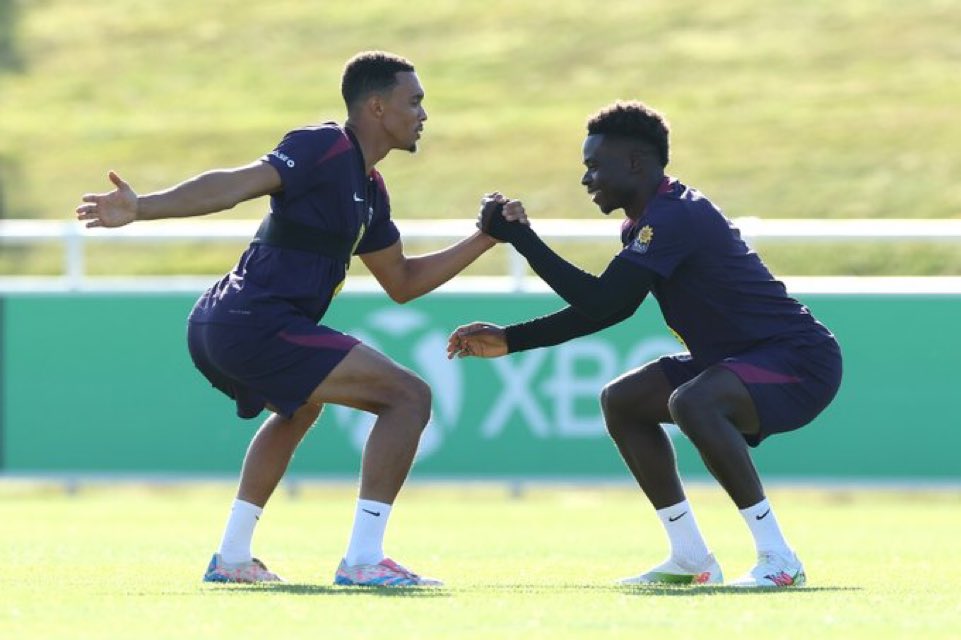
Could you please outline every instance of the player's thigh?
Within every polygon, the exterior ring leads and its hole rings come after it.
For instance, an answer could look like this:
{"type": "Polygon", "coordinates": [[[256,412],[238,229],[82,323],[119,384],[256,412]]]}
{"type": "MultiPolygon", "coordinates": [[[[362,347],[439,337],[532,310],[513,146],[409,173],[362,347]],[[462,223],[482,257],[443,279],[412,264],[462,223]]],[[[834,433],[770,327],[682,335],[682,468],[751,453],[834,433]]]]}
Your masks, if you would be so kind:
{"type": "Polygon", "coordinates": [[[406,403],[424,407],[429,411],[430,393],[428,385],[412,371],[396,363],[388,357],[361,343],[355,346],[311,393],[309,400],[310,404],[334,403],[376,413],[398,403],[406,403]]]}
{"type": "Polygon", "coordinates": [[[668,408],[668,401],[675,388],[665,371],[661,361],[654,361],[623,374],[606,384],[601,394],[601,404],[606,414],[612,418],[614,414],[629,417],[633,420],[658,423],[671,422],[671,417],[668,408]]]}
{"type": "Polygon", "coordinates": [[[734,371],[722,365],[715,365],[707,369],[689,381],[679,386],[672,395],[669,403],[671,412],[676,422],[683,424],[695,422],[699,416],[720,414],[732,422],[739,431],[745,434],[757,434],[760,426],[757,409],[751,394],[746,385],[734,371]]]}
{"type": "Polygon", "coordinates": [[[784,342],[763,347],[725,360],[717,365],[737,376],[750,396],[756,412],[759,428],[753,432],[742,429],[749,444],[755,446],[768,436],[797,429],[809,424],[833,399],[839,387],[842,373],[841,355],[837,343],[831,339],[817,342],[784,342]]]}
{"type": "MultiPolygon", "coordinates": [[[[193,341],[191,352],[196,362],[203,355],[204,373],[212,383],[237,402],[239,416],[250,417],[257,415],[265,406],[288,419],[293,419],[315,389],[359,343],[357,339],[325,326],[316,324],[305,317],[292,317],[280,329],[255,326],[207,325],[192,327],[189,334],[193,341]]],[[[303,410],[304,420],[309,410],[303,410]]]]}

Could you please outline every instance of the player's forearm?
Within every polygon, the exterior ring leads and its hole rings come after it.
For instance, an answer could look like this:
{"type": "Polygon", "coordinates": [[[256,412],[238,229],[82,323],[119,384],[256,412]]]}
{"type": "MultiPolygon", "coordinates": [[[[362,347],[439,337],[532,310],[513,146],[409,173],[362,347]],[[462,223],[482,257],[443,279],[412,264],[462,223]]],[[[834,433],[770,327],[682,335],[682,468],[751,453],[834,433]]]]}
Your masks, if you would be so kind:
{"type": "Polygon", "coordinates": [[[634,310],[624,310],[613,316],[600,320],[591,319],[571,307],[566,308],[549,315],[505,327],[505,338],[507,343],[508,353],[512,353],[560,344],[575,338],[594,333],[624,320],[632,314],[634,310]]]}
{"type": "Polygon", "coordinates": [[[212,170],[199,175],[168,189],[137,197],[137,220],[149,220],[198,216],[230,209],[244,199],[244,193],[237,188],[237,182],[234,176],[226,170],[212,170]]]}
{"type": "Polygon", "coordinates": [[[405,281],[404,292],[401,298],[405,301],[413,299],[432,291],[457,275],[497,243],[488,236],[477,231],[476,233],[442,250],[433,253],[407,258],[405,265],[405,281]]]}
{"type": "Polygon", "coordinates": [[[532,268],[553,290],[580,313],[594,320],[602,320],[620,312],[633,301],[634,290],[615,286],[610,282],[604,282],[610,270],[600,277],[591,274],[566,261],[551,249],[531,230],[522,226],[512,241],[513,246],[525,257],[532,268]]]}

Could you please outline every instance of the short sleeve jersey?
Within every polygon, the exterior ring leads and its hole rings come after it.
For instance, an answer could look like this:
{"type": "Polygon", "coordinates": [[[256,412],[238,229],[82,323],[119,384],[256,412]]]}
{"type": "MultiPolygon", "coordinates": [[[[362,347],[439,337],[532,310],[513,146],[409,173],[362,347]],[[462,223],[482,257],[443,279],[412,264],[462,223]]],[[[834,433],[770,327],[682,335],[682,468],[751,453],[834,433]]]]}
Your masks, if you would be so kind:
{"type": "Polygon", "coordinates": [[[668,326],[690,352],[695,361],[707,366],[772,340],[815,342],[831,338],[830,332],[814,318],[806,307],[788,295],[783,283],[775,279],[757,254],[742,240],[739,230],[701,193],[673,179],[666,178],[638,221],[626,220],[622,228],[622,250],[615,259],[626,260],[655,274],[652,290],[668,326]]]}
{"type": "MultiPolygon", "coordinates": [[[[398,240],[399,233],[390,216],[390,202],[384,181],[376,169],[366,174],[361,149],[350,131],[332,122],[318,126],[298,129],[288,133],[276,148],[260,159],[278,170],[283,188],[270,196],[270,214],[340,237],[348,237],[353,244],[353,256],[388,248],[398,240]]],[[[318,322],[345,280],[347,268],[343,261],[308,251],[254,243],[246,250],[232,271],[207,291],[198,301],[191,314],[191,321],[268,326],[282,322],[285,315],[292,313],[305,315],[318,322]]]]}

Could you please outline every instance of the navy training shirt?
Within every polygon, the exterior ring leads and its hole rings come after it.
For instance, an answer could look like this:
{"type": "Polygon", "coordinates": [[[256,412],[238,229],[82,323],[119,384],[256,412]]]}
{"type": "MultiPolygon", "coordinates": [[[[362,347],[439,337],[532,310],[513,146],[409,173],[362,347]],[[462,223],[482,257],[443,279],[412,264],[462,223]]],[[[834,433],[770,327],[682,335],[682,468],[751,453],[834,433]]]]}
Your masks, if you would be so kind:
{"type": "Polygon", "coordinates": [[[622,251],[615,257],[656,273],[652,291],[670,330],[681,340],[696,362],[705,367],[771,340],[790,340],[813,343],[832,338],[830,332],[814,318],[806,307],[788,295],[783,283],[775,279],[757,254],[742,240],[739,230],[701,193],[673,179],[666,178],[638,221],[627,219],[622,226],[622,251]]]}
{"type": "MultiPolygon", "coordinates": [[[[282,189],[270,196],[270,212],[274,215],[355,241],[353,256],[388,248],[398,240],[400,234],[390,217],[389,197],[383,179],[375,169],[365,176],[362,152],[348,129],[333,123],[289,131],[276,148],[260,159],[277,169],[282,181],[282,189]]],[[[234,268],[200,297],[190,315],[190,321],[248,325],[268,327],[282,324],[290,313],[305,315],[318,323],[345,280],[347,267],[343,261],[311,252],[262,244],[250,244],[234,268]]]]}

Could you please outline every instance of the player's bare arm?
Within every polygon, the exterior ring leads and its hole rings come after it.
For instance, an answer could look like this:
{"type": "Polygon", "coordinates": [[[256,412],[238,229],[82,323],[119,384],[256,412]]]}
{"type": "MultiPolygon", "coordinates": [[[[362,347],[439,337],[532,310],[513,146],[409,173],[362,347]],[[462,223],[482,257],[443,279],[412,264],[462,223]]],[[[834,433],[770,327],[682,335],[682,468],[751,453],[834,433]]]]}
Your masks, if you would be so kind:
{"type": "Polygon", "coordinates": [[[395,302],[404,303],[430,292],[454,277],[481,255],[496,244],[494,240],[478,231],[470,236],[442,250],[421,256],[409,257],[404,254],[402,239],[382,250],[360,255],[361,259],[386,292],[395,302]]]}
{"type": "Polygon", "coordinates": [[[86,221],[86,227],[118,227],[140,220],[198,216],[229,209],[246,200],[272,193],[280,189],[282,185],[280,177],[276,170],[267,163],[258,161],[236,168],[210,170],[166,190],[140,196],[116,173],[111,171],[108,176],[115,188],[112,192],[96,194],[86,194],[82,197],[83,203],[76,210],[78,220],[86,221]]]}
{"type": "MultiPolygon", "coordinates": [[[[430,292],[451,279],[497,243],[490,235],[479,231],[442,250],[425,255],[409,257],[404,254],[402,239],[382,250],[360,255],[361,259],[393,301],[404,303],[430,292]]],[[[504,208],[502,215],[506,222],[524,225],[528,224],[523,206],[504,208]]],[[[493,194],[488,194],[482,202],[482,209],[485,202],[493,194]]]]}

